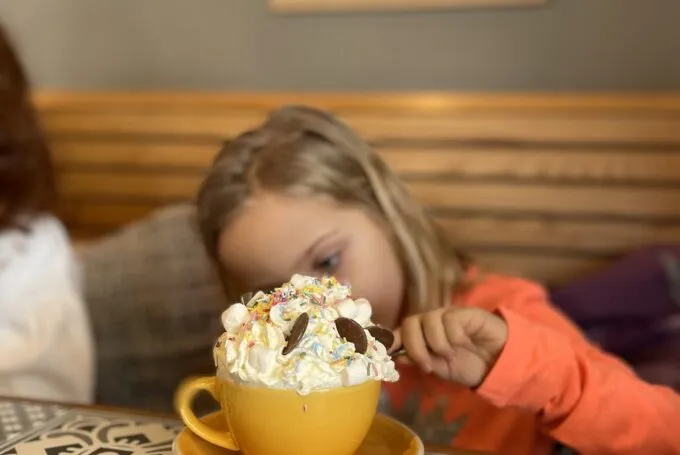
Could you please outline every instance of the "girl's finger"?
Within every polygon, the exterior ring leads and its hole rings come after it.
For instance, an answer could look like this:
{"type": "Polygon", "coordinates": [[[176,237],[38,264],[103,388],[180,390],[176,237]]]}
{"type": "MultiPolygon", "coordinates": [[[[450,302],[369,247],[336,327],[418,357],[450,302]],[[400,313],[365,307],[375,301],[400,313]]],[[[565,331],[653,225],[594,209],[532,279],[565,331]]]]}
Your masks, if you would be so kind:
{"type": "Polygon", "coordinates": [[[432,361],[428,351],[422,328],[420,315],[414,315],[406,318],[403,322],[401,328],[401,337],[403,345],[407,352],[408,356],[426,372],[432,372],[432,361]]]}
{"type": "MultiPolygon", "coordinates": [[[[402,340],[401,335],[401,328],[396,328],[393,333],[395,337],[393,344],[388,351],[388,354],[393,354],[397,351],[403,348],[402,340]]],[[[405,364],[413,364],[413,361],[406,355],[400,355],[394,359],[394,363],[405,364]]]]}
{"type": "Polygon", "coordinates": [[[469,336],[466,332],[466,327],[470,327],[469,314],[463,309],[448,309],[442,316],[443,324],[445,328],[445,335],[451,347],[473,347],[469,336]]]}
{"type": "Polygon", "coordinates": [[[393,331],[394,339],[394,341],[392,345],[388,350],[388,354],[391,354],[400,349],[403,347],[401,332],[401,328],[398,328],[393,331]]]}
{"type": "Polygon", "coordinates": [[[443,320],[444,310],[437,310],[426,313],[422,316],[422,325],[424,334],[429,350],[442,357],[450,357],[453,353],[453,349],[447,337],[446,331],[443,320]]]}

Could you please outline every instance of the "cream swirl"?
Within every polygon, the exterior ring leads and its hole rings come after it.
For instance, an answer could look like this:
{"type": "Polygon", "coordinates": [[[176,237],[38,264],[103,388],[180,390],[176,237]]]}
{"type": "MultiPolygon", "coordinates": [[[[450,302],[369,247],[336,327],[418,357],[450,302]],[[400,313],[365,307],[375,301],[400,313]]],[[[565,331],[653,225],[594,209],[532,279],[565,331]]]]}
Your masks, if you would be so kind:
{"type": "Polygon", "coordinates": [[[340,317],[351,318],[364,328],[372,326],[370,304],[364,299],[352,300],[350,287],[340,284],[333,278],[317,278],[294,275],[289,282],[269,294],[258,292],[247,304],[237,303],[230,306],[221,316],[225,330],[213,351],[219,374],[239,381],[275,388],[294,389],[303,394],[313,391],[358,384],[370,380],[398,381],[399,376],[385,347],[364,330],[369,344],[365,353],[356,352],[355,344],[340,337],[334,322],[340,317]],[[308,314],[309,320],[304,333],[295,347],[283,355],[292,326],[302,313],[308,314]]]}

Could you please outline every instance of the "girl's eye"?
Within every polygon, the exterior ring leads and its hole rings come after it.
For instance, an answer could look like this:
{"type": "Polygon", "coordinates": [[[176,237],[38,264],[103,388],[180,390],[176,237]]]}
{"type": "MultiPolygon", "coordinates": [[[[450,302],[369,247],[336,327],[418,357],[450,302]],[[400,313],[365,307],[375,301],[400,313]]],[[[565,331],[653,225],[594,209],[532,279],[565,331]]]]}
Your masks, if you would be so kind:
{"type": "Polygon", "coordinates": [[[338,267],[340,262],[340,253],[338,252],[324,258],[316,263],[314,266],[315,270],[325,273],[331,273],[335,271],[338,267]]]}

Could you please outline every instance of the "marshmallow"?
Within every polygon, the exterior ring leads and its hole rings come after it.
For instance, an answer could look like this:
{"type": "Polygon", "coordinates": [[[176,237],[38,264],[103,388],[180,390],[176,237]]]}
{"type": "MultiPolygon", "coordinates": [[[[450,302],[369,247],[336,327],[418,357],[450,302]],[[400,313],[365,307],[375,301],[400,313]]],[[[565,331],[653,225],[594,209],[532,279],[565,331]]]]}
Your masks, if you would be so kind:
{"type": "Polygon", "coordinates": [[[366,335],[369,340],[371,340],[369,343],[369,348],[366,355],[372,358],[376,358],[380,359],[384,358],[388,355],[385,346],[381,343],[376,341],[369,332],[365,330],[366,335]]]}
{"type": "Polygon", "coordinates": [[[360,298],[355,301],[357,308],[357,315],[354,319],[360,324],[365,327],[371,323],[372,309],[370,303],[366,299],[360,298]]]}
{"type": "Polygon", "coordinates": [[[356,303],[350,299],[345,299],[337,303],[336,309],[340,316],[351,319],[355,319],[358,315],[358,307],[356,303]]]}
{"type": "Polygon", "coordinates": [[[309,278],[299,274],[296,274],[291,277],[289,284],[290,283],[294,288],[299,289],[303,289],[306,285],[310,283],[310,279],[309,278]]]}
{"type": "Polygon", "coordinates": [[[223,326],[227,332],[232,332],[250,319],[249,309],[241,303],[234,303],[222,313],[221,318],[223,326]]]}

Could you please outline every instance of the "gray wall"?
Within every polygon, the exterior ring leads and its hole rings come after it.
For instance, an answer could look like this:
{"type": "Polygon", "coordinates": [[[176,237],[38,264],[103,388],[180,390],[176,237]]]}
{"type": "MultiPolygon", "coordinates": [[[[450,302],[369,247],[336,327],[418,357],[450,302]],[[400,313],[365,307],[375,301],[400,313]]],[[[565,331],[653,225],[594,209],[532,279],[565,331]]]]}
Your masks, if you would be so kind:
{"type": "Polygon", "coordinates": [[[655,90],[680,88],[680,0],[551,0],[545,7],[428,13],[405,13],[278,17],[268,11],[265,0],[0,0],[0,18],[13,32],[38,88],[90,90],[138,89],[371,90],[447,89],[456,90],[655,90]]]}

